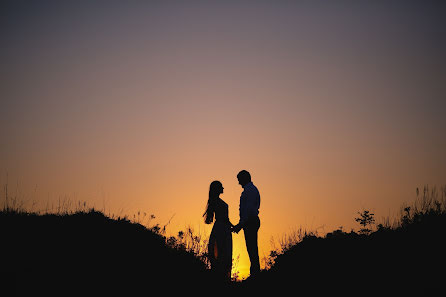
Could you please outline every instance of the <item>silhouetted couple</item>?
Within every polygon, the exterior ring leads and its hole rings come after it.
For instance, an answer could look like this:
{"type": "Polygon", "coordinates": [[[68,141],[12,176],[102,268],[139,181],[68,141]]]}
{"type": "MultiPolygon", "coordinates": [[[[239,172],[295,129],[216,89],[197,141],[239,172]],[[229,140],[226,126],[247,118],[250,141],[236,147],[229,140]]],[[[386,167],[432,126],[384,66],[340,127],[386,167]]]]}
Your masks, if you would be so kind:
{"type": "Polygon", "coordinates": [[[231,279],[232,257],[232,232],[238,233],[243,228],[246,245],[251,264],[250,271],[250,277],[255,277],[260,271],[260,267],[258,251],[258,232],[260,225],[260,220],[258,216],[260,204],[260,195],[256,186],[252,183],[250,173],[245,170],[241,170],[237,176],[238,180],[243,189],[240,199],[240,220],[238,224],[234,225],[230,222],[228,214],[228,205],[220,197],[224,189],[220,181],[213,181],[210,186],[209,193],[209,197],[204,215],[206,224],[211,224],[214,220],[215,213],[215,222],[210,235],[208,247],[208,253],[212,271],[216,274],[218,278],[229,281],[231,279]]]}

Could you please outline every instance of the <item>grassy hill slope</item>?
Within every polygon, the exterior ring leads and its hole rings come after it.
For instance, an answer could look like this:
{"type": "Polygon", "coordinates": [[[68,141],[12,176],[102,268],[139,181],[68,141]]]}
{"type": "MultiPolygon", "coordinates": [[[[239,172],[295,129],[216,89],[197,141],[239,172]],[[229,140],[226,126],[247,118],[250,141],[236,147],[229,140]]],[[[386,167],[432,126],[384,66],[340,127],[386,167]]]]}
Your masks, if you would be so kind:
{"type": "Polygon", "coordinates": [[[274,253],[271,260],[273,264],[269,271],[264,272],[259,282],[254,282],[250,287],[259,288],[272,286],[283,292],[304,292],[313,295],[327,294],[354,295],[360,296],[367,295],[401,296],[405,295],[416,296],[446,296],[446,207],[444,198],[440,201],[424,197],[412,206],[404,208],[398,222],[393,226],[384,226],[380,223],[373,233],[371,230],[359,233],[352,231],[348,233],[341,230],[336,230],[323,237],[308,234],[300,241],[289,246],[285,250],[274,253]]]}
{"type": "MultiPolygon", "coordinates": [[[[365,223],[359,233],[336,230],[323,236],[308,233],[299,240],[273,252],[270,257],[270,269],[261,272],[258,278],[240,283],[220,284],[214,281],[203,259],[205,250],[190,250],[184,244],[185,233],[179,233],[178,238],[166,238],[155,228],[149,228],[122,218],[112,219],[95,210],[74,212],[69,214],[46,214],[42,215],[6,208],[0,212],[1,268],[1,296],[9,296],[13,293],[23,296],[38,295],[116,295],[121,292],[124,296],[163,294],[211,295],[222,292],[246,296],[257,293],[320,295],[331,295],[438,296],[445,296],[446,242],[446,186],[440,200],[430,196],[422,196],[413,206],[403,208],[400,218],[393,224],[379,224],[375,229],[365,223]]],[[[201,249],[206,245],[190,233],[194,243],[201,249]]]]}
{"type": "Polygon", "coordinates": [[[3,264],[2,269],[6,283],[5,290],[21,295],[34,295],[39,292],[43,294],[51,293],[65,295],[69,293],[94,294],[103,295],[109,293],[149,292],[155,290],[169,291],[204,281],[208,276],[206,265],[191,253],[180,249],[169,247],[162,235],[139,224],[123,219],[111,219],[96,211],[92,211],[61,215],[48,214],[40,215],[14,211],[0,211],[0,220],[3,264]]]}

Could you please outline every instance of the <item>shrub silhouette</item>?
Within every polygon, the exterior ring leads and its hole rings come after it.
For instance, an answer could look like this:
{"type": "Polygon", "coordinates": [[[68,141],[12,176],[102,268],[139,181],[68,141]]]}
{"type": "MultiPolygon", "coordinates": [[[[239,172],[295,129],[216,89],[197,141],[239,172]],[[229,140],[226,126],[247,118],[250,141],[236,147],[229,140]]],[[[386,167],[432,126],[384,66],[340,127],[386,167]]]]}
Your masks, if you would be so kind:
{"type": "Polygon", "coordinates": [[[362,227],[359,231],[360,234],[368,235],[373,231],[370,229],[373,224],[375,223],[374,214],[367,210],[362,211],[364,212],[358,212],[359,216],[358,218],[355,218],[355,221],[359,223],[362,227]],[[369,228],[367,226],[371,227],[369,228]]]}

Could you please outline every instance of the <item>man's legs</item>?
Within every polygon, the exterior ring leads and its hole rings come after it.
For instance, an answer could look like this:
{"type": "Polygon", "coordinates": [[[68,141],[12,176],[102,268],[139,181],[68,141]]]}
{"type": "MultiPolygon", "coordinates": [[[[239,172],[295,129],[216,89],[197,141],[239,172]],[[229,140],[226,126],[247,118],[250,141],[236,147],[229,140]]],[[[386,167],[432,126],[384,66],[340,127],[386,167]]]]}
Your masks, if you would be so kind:
{"type": "Polygon", "coordinates": [[[260,221],[257,217],[250,222],[244,228],[244,232],[247,249],[251,264],[250,271],[251,276],[254,276],[260,272],[260,267],[258,251],[258,232],[260,225],[260,221]]]}

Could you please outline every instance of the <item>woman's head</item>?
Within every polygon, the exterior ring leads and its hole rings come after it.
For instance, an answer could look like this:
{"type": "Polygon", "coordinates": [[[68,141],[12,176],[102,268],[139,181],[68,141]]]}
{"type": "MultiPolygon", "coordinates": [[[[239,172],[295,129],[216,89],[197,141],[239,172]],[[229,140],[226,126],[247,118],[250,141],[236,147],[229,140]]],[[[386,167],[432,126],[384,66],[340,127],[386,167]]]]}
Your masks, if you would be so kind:
{"type": "Polygon", "coordinates": [[[212,223],[214,219],[215,205],[220,194],[223,193],[223,189],[224,189],[221,182],[219,181],[213,181],[210,185],[209,191],[209,195],[207,204],[206,209],[203,215],[205,219],[205,223],[208,224],[212,223]]]}
{"type": "Polygon", "coordinates": [[[219,194],[223,193],[223,189],[224,189],[221,182],[216,180],[217,181],[213,181],[210,185],[209,192],[209,196],[213,195],[214,196],[218,197],[219,195],[219,194]]]}

